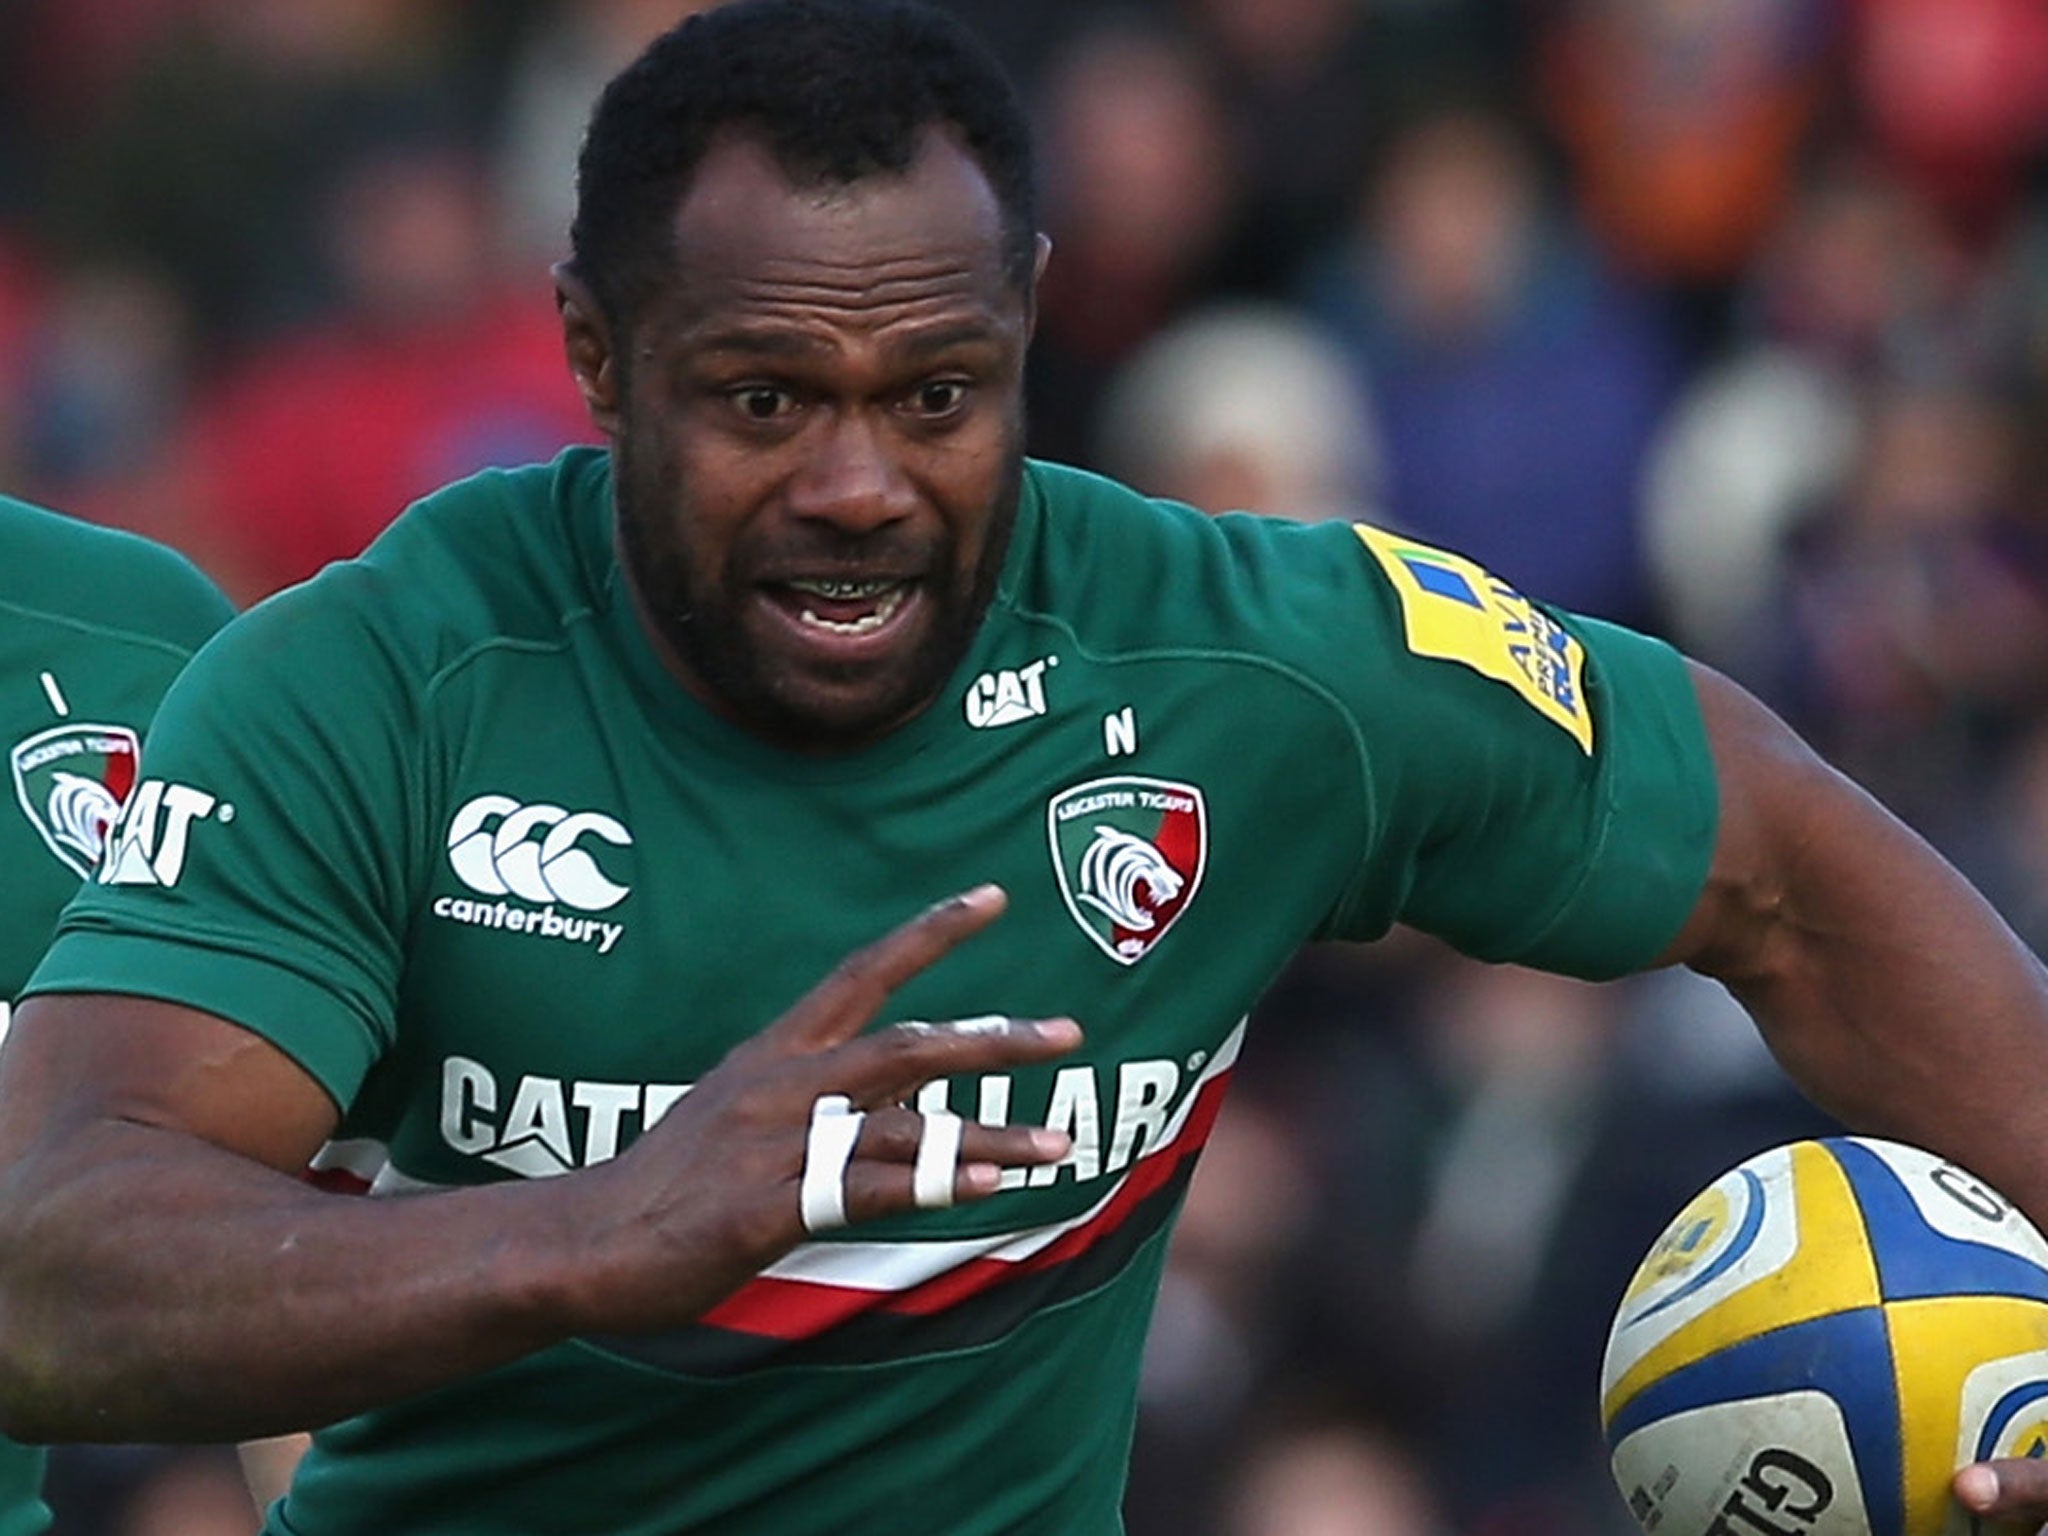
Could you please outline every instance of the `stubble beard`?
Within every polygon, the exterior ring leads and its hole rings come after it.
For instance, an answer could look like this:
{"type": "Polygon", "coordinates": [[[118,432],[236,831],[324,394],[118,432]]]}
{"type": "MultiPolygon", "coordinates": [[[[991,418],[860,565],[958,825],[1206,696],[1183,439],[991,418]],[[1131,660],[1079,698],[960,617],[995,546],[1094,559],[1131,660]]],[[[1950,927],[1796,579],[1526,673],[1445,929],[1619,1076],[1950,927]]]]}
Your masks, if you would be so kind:
{"type": "MultiPolygon", "coordinates": [[[[811,754],[847,751],[869,744],[929,706],[965,655],[991,603],[1012,539],[1022,492],[1023,454],[1020,432],[1007,450],[987,519],[987,535],[980,557],[964,580],[959,577],[957,538],[949,531],[923,552],[924,598],[930,605],[929,629],[914,651],[890,667],[892,676],[852,692],[866,668],[784,668],[749,640],[741,615],[753,594],[744,546],[730,552],[724,577],[708,579],[689,537],[687,512],[665,494],[676,475],[658,465],[643,466],[624,440],[614,441],[614,501],[621,556],[642,612],[706,704],[772,744],[811,754]]],[[[804,551],[850,567],[869,560],[881,569],[901,556],[890,534],[847,540],[821,530],[804,551]]]]}

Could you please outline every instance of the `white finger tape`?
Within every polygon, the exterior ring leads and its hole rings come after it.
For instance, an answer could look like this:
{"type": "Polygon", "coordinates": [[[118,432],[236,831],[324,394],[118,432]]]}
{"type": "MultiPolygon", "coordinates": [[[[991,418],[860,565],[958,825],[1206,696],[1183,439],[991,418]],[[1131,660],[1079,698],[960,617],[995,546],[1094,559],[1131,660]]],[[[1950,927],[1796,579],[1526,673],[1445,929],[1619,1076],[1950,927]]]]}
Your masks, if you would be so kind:
{"type": "Polygon", "coordinates": [[[1009,1029],[1013,1021],[1008,1015],[990,1014],[938,1022],[919,1020],[903,1020],[894,1027],[900,1030],[919,1033],[933,1033],[942,1032],[964,1035],[977,1035],[1001,1033],[1009,1029]]]}
{"type": "Polygon", "coordinates": [[[808,1232],[817,1233],[846,1226],[844,1174],[859,1137],[865,1114],[853,1111],[846,1095],[828,1094],[817,1098],[812,1107],[799,1193],[801,1221],[808,1232]]]}
{"type": "Polygon", "coordinates": [[[954,1203],[956,1178],[963,1123],[961,1117],[948,1113],[933,1113],[922,1116],[923,1124],[913,1170],[913,1201],[919,1209],[937,1209],[949,1207],[954,1203]]]}

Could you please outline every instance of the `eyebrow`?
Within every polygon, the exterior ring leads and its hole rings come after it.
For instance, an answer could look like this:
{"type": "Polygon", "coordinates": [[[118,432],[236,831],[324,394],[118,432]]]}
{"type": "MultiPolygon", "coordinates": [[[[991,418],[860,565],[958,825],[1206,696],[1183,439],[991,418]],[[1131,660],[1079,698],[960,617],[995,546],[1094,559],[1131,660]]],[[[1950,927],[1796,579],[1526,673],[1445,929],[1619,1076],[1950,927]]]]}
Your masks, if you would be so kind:
{"type": "MultiPolygon", "coordinates": [[[[733,329],[708,333],[695,341],[693,351],[776,359],[818,356],[835,350],[828,343],[801,331],[787,330],[733,329]]],[[[917,332],[889,346],[890,357],[917,360],[964,346],[985,345],[997,339],[997,327],[979,322],[965,322],[917,332]]]]}

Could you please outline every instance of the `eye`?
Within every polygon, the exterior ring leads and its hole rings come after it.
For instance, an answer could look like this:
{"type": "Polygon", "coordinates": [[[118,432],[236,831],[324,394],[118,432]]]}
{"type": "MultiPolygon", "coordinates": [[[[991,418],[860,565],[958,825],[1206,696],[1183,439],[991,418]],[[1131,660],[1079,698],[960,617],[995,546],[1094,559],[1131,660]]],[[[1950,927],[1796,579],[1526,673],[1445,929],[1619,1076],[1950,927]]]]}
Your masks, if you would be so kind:
{"type": "Polygon", "coordinates": [[[958,412],[965,404],[968,394],[968,385],[964,381],[956,379],[931,379],[918,384],[909,397],[909,406],[915,415],[928,419],[942,419],[958,412]]]}
{"type": "Polygon", "coordinates": [[[794,410],[796,403],[794,395],[786,389],[765,384],[749,384],[729,391],[727,397],[744,418],[752,422],[772,422],[794,410]]]}

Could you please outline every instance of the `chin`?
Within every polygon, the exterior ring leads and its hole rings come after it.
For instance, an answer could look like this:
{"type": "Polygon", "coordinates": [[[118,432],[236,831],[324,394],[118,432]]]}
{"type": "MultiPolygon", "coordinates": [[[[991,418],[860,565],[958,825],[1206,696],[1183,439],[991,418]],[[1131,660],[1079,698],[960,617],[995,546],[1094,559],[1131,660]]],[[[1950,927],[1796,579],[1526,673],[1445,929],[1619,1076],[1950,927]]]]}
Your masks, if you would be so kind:
{"type": "Polygon", "coordinates": [[[784,685],[764,687],[736,710],[741,725],[779,746],[799,752],[848,752],[873,743],[920,712],[935,697],[936,689],[917,690],[896,686],[812,684],[808,686],[784,680],[784,685]]]}

